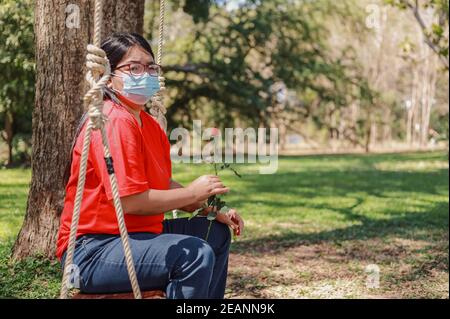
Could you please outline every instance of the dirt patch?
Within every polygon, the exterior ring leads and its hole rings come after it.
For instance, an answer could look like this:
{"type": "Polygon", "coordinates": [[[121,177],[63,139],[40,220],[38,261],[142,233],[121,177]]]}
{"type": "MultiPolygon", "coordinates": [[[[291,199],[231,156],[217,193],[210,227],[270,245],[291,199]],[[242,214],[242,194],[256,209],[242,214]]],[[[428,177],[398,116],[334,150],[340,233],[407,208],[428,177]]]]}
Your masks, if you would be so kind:
{"type": "Polygon", "coordinates": [[[448,298],[448,247],[446,257],[442,246],[431,246],[428,242],[397,238],[390,240],[382,240],[350,241],[339,243],[324,242],[306,245],[299,244],[288,247],[277,247],[273,245],[261,245],[256,249],[250,249],[246,252],[241,251],[230,253],[229,274],[226,298],[404,298],[417,297],[448,298]],[[369,264],[378,267],[378,287],[369,281],[370,271],[369,264]]]}

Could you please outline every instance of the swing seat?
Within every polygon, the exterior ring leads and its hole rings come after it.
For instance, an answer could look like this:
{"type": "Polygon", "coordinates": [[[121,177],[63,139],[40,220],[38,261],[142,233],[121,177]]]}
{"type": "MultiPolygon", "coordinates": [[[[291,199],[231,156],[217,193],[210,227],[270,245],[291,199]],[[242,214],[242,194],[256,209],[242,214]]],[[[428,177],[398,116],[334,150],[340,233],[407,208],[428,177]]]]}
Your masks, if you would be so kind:
{"type": "MultiPolygon", "coordinates": [[[[134,296],[132,292],[127,292],[129,293],[119,293],[97,294],[77,293],[71,298],[74,299],[134,299],[134,296]]],[[[142,291],[141,293],[142,295],[142,299],[165,299],[165,292],[161,290],[150,290],[146,291],[142,291]]]]}

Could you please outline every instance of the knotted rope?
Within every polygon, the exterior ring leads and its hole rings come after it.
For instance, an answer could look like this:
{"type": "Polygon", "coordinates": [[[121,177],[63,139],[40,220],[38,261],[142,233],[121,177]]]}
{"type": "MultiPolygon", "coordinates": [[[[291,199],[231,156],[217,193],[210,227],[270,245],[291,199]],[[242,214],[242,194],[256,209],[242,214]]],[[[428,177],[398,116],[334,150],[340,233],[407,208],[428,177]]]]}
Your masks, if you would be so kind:
{"type": "MultiPolygon", "coordinates": [[[[160,85],[160,90],[151,100],[151,107],[150,112],[157,120],[160,125],[165,132],[167,129],[167,121],[165,117],[166,109],[163,103],[163,98],[161,92],[165,90],[165,78],[161,76],[159,77],[160,85]]],[[[160,6],[159,29],[159,33],[158,46],[157,59],[156,63],[161,66],[163,49],[164,29],[165,5],[165,0],[160,0],[160,6]]]]}
{"type": "Polygon", "coordinates": [[[103,0],[95,0],[94,33],[94,45],[88,45],[87,50],[88,51],[86,64],[87,70],[86,79],[90,86],[89,90],[84,97],[84,102],[89,108],[88,113],[89,117],[84,137],[75,201],[70,231],[69,239],[61,289],[60,298],[65,299],[67,298],[69,286],[70,286],[69,277],[73,262],[73,256],[75,248],[77,230],[78,226],[83,193],[85,184],[87,163],[92,132],[92,130],[100,130],[103,144],[105,160],[110,180],[113,197],[113,201],[119,226],[120,235],[124,249],[125,258],[128,272],[134,296],[137,300],[142,298],[137,279],[131,251],[129,244],[127,231],[124,219],[124,215],[120,199],[116,177],[114,173],[113,164],[105,128],[106,117],[103,113],[103,90],[110,77],[110,65],[105,53],[100,47],[103,0]]]}

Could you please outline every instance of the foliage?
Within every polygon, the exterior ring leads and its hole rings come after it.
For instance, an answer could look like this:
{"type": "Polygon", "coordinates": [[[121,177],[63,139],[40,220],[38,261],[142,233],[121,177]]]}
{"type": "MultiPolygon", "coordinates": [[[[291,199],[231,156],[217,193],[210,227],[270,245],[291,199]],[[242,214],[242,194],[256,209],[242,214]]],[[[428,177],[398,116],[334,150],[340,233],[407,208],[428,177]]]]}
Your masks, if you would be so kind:
{"type": "Polygon", "coordinates": [[[9,253],[12,247],[11,243],[6,244],[0,241],[0,296],[4,298],[57,298],[60,285],[60,277],[62,274],[59,263],[55,261],[49,261],[46,257],[40,256],[29,258],[19,262],[15,262],[9,259],[9,253]]]}
{"type": "MultiPolygon", "coordinates": [[[[165,62],[167,85],[171,90],[171,100],[168,112],[169,122],[173,127],[177,122],[189,127],[192,118],[198,113],[209,113],[214,124],[222,127],[233,124],[233,118],[239,117],[250,125],[268,125],[271,109],[288,90],[295,92],[301,99],[289,105],[290,113],[302,116],[308,115],[317,104],[324,107],[330,103],[337,107],[348,104],[349,100],[356,98],[349,93],[361,82],[357,70],[352,66],[352,58],[349,51],[344,51],[340,57],[334,59],[327,44],[328,31],[325,25],[326,17],[347,14],[346,7],[331,4],[327,1],[301,2],[288,2],[277,0],[269,1],[244,1],[237,8],[230,10],[216,3],[210,8],[210,20],[190,26],[191,30],[182,37],[177,36],[174,43],[168,43],[168,51],[177,50],[177,58],[165,62]],[[211,111],[205,111],[204,105],[211,106],[211,111]],[[308,103],[315,99],[317,103],[308,103]],[[280,86],[286,89],[280,90],[280,86]]],[[[323,117],[317,116],[317,121],[324,125],[323,117]]]]}
{"type": "MultiPolygon", "coordinates": [[[[193,17],[194,22],[206,21],[208,19],[209,15],[209,10],[211,5],[213,1],[211,0],[185,0],[183,6],[183,11],[189,14],[193,17]]],[[[174,1],[175,3],[174,9],[175,8],[176,9],[180,4],[180,0],[174,1]]]]}
{"type": "MultiPolygon", "coordinates": [[[[33,14],[33,6],[31,0],[18,1],[12,0],[0,0],[0,43],[2,43],[0,50],[0,127],[4,128],[1,135],[6,142],[12,146],[13,140],[15,135],[20,132],[24,142],[28,146],[31,132],[31,115],[34,101],[35,65],[34,59],[33,14]]],[[[28,153],[27,148],[23,152],[28,153]]]]}
{"type": "Polygon", "coordinates": [[[449,70],[449,34],[448,30],[449,26],[449,0],[425,0],[421,1],[411,0],[385,0],[385,2],[402,10],[411,10],[425,37],[425,41],[435,53],[439,56],[441,61],[446,69],[449,70]],[[433,20],[430,22],[425,21],[423,16],[426,10],[431,10],[433,14],[433,20]]]}
{"type": "MultiPolygon", "coordinates": [[[[298,133],[307,140],[326,142],[337,136],[352,146],[365,147],[369,140],[372,125],[389,126],[396,140],[404,139],[405,109],[401,108],[411,91],[408,74],[413,73],[414,63],[401,69],[404,79],[394,86],[380,87],[371,76],[372,66],[379,65],[371,54],[367,60],[360,53],[372,49],[361,44],[373,41],[373,35],[364,24],[367,14],[361,1],[353,0],[338,1],[226,0],[166,0],[166,38],[163,61],[169,98],[167,100],[169,129],[180,125],[190,129],[193,119],[201,119],[208,125],[219,127],[244,126],[286,127],[289,133],[298,133]],[[358,108],[357,116],[349,121],[351,107],[358,108]],[[344,39],[343,29],[347,31],[344,39]]],[[[35,75],[32,1],[0,0],[0,54],[0,125],[2,138],[12,150],[10,161],[25,162],[30,160],[31,111],[33,106],[35,75]]],[[[405,0],[380,0],[380,5],[387,3],[398,8],[412,10],[421,18],[429,8],[434,14],[435,22],[426,24],[423,31],[428,44],[448,63],[448,0],[423,0],[419,1],[405,0]]],[[[445,135],[448,111],[448,97],[437,100],[432,116],[431,129],[445,135]]],[[[158,29],[158,1],[147,1],[145,30],[147,38],[154,39],[158,29]]],[[[388,61],[396,53],[383,53],[388,61]]],[[[403,33],[398,29],[400,36],[411,34],[411,29],[403,33]]],[[[411,25],[416,22],[411,14],[411,25]]],[[[414,51],[414,46],[410,44],[410,51],[414,51]]],[[[383,83],[391,79],[382,78],[383,83]]]]}

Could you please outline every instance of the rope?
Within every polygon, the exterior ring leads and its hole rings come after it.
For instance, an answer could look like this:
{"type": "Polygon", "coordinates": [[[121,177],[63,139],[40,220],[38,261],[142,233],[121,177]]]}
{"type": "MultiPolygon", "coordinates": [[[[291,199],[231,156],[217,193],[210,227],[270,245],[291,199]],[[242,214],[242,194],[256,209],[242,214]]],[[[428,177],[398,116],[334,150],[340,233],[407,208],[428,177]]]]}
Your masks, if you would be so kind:
{"type": "MultiPolygon", "coordinates": [[[[165,90],[165,78],[161,76],[159,78],[160,86],[160,90],[151,100],[151,108],[150,113],[155,117],[162,128],[165,132],[167,128],[167,121],[164,115],[166,114],[166,109],[163,103],[163,98],[161,92],[165,90]]],[[[160,0],[160,9],[159,26],[159,30],[158,49],[156,63],[161,65],[162,59],[163,49],[164,29],[165,7],[165,0],[160,0]]]]}
{"type": "MultiPolygon", "coordinates": [[[[167,121],[165,115],[167,111],[163,103],[163,98],[161,92],[165,91],[165,78],[161,76],[159,78],[160,86],[160,90],[151,100],[152,104],[151,111],[150,109],[152,115],[155,116],[158,122],[164,131],[168,130],[167,129],[167,121]]],[[[156,63],[160,65],[162,64],[163,45],[164,33],[165,6],[165,0],[160,0],[160,6],[159,29],[158,48],[157,55],[157,59],[156,63]]],[[[177,209],[172,211],[173,218],[177,219],[177,209]]]]}
{"type": "Polygon", "coordinates": [[[160,12],[159,31],[158,47],[157,60],[157,64],[161,64],[162,60],[162,56],[163,40],[164,32],[165,4],[165,0],[160,0],[160,12]]]}
{"type": "Polygon", "coordinates": [[[124,219],[124,215],[120,199],[116,177],[114,173],[110,151],[105,128],[106,117],[103,113],[103,90],[110,77],[110,65],[105,53],[100,47],[102,19],[102,14],[103,0],[95,0],[94,33],[94,45],[87,45],[88,52],[86,65],[88,69],[86,79],[90,86],[89,90],[84,97],[84,103],[89,106],[89,118],[85,132],[77,187],[68,245],[60,294],[60,298],[66,299],[68,294],[70,269],[73,263],[73,257],[74,253],[81,206],[86,177],[86,170],[92,130],[100,130],[104,149],[105,160],[108,170],[113,196],[113,200],[119,227],[121,240],[123,245],[127,268],[134,296],[137,300],[142,298],[137,279],[128,239],[128,235],[124,219]]]}

